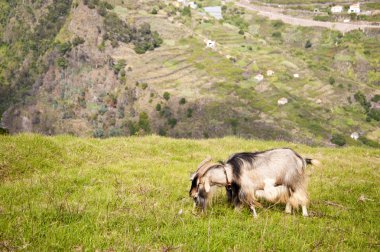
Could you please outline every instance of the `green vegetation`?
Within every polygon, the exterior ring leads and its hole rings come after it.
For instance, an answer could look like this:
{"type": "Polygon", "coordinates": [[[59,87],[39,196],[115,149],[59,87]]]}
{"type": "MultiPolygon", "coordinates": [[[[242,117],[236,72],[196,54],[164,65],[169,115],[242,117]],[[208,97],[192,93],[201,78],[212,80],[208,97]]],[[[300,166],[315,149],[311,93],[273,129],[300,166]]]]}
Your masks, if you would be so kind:
{"type": "Polygon", "coordinates": [[[164,92],[163,97],[163,98],[168,101],[170,98],[170,93],[169,92],[164,92]]]}
{"type": "Polygon", "coordinates": [[[344,146],[346,143],[345,137],[343,135],[339,134],[333,134],[331,140],[331,142],[339,146],[344,146]]]}
{"type": "Polygon", "coordinates": [[[333,149],[329,148],[314,148],[282,142],[266,142],[233,138],[202,140],[176,140],[154,136],[145,137],[113,138],[105,140],[78,138],[68,136],[46,137],[24,134],[15,136],[0,136],[1,181],[0,186],[0,223],[2,244],[5,250],[52,251],[96,250],[103,251],[111,250],[118,251],[157,250],[177,248],[184,251],[271,250],[297,251],[318,249],[324,251],[376,250],[380,234],[378,226],[379,179],[375,179],[379,171],[379,150],[355,147],[333,149]],[[215,160],[225,160],[230,154],[240,151],[263,150],[283,146],[292,147],[303,156],[320,159],[322,167],[308,166],[310,199],[309,218],[302,217],[299,210],[295,215],[285,215],[283,205],[263,204],[263,208],[257,208],[259,219],[253,219],[247,208],[236,211],[227,205],[223,188],[216,192],[212,205],[205,215],[193,211],[193,203],[188,194],[190,183],[187,177],[208,154],[215,160]]]}

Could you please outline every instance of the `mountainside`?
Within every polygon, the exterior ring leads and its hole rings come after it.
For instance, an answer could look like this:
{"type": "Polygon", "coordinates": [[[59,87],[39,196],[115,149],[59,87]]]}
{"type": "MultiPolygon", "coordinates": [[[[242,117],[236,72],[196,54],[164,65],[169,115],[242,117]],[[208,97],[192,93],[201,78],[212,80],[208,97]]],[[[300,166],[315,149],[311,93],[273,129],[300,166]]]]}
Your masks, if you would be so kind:
{"type": "MultiPolygon", "coordinates": [[[[345,34],[320,28],[313,29],[286,25],[279,21],[270,21],[244,9],[236,8],[232,2],[222,7],[224,20],[218,21],[207,15],[202,8],[195,9],[185,8],[174,1],[98,1],[94,0],[56,1],[11,1],[1,0],[0,25],[0,109],[3,126],[12,133],[29,131],[50,134],[70,133],[75,135],[102,137],[153,133],[175,137],[203,138],[230,135],[268,139],[279,139],[310,144],[329,144],[331,139],[342,139],[350,144],[358,144],[348,136],[357,131],[362,137],[360,142],[376,145],[380,138],[379,122],[380,118],[380,36],[378,30],[355,31],[345,34]],[[206,39],[217,41],[215,49],[206,48],[206,39]],[[278,105],[279,98],[287,98],[288,104],[278,105]],[[265,78],[260,81],[255,79],[260,73],[265,78]]],[[[219,5],[221,1],[207,1],[197,1],[200,6],[219,5]]]]}

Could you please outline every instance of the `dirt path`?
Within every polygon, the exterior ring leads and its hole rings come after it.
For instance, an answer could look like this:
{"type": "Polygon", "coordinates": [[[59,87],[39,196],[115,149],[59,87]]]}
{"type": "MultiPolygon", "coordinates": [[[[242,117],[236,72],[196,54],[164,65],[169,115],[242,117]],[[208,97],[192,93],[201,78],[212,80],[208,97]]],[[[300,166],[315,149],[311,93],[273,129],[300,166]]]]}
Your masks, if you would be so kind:
{"type": "Polygon", "coordinates": [[[374,25],[359,23],[354,24],[352,23],[328,22],[317,21],[309,19],[300,18],[294,17],[280,13],[278,9],[269,7],[254,5],[250,3],[246,0],[244,0],[235,3],[236,5],[253,11],[257,11],[259,15],[265,16],[272,20],[281,20],[285,23],[291,24],[292,25],[296,25],[308,27],[322,27],[340,31],[344,33],[353,30],[360,29],[364,30],[369,28],[380,29],[380,25],[374,25]]]}
{"type": "MultiPolygon", "coordinates": [[[[279,5],[283,7],[300,6],[322,6],[341,5],[349,5],[355,3],[352,1],[332,2],[318,2],[308,3],[304,3],[301,1],[298,3],[269,3],[257,1],[250,1],[259,5],[263,5],[268,6],[278,7],[279,5]]],[[[376,3],[379,1],[371,0],[364,0],[360,1],[361,4],[370,3],[376,3]]]]}

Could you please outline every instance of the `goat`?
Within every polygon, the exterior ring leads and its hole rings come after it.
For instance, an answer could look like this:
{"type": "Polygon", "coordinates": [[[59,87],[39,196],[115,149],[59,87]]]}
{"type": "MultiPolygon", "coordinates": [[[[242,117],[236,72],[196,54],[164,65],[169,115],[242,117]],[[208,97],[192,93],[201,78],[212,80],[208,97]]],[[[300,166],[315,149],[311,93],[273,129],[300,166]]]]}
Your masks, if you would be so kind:
{"type": "Polygon", "coordinates": [[[275,149],[259,152],[248,152],[236,153],[229,158],[226,163],[216,164],[211,162],[211,158],[204,160],[198,167],[197,171],[192,174],[191,178],[192,182],[189,194],[194,199],[195,205],[205,210],[210,193],[211,187],[220,186],[226,186],[228,199],[237,207],[244,203],[248,205],[254,217],[258,217],[254,206],[258,204],[258,198],[262,198],[272,202],[277,202],[286,203],[285,213],[292,213],[292,207],[296,209],[301,205],[303,216],[308,216],[307,205],[309,201],[307,193],[307,186],[305,174],[305,168],[307,164],[319,165],[319,161],[307,158],[303,158],[293,150],[286,148],[281,149],[275,149]]]}

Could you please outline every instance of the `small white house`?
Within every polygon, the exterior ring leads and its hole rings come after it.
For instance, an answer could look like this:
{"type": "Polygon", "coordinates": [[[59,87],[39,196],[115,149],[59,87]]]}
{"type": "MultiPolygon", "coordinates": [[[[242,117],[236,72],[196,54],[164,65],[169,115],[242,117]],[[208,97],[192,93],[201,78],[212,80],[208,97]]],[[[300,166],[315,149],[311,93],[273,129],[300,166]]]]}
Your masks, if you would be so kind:
{"type": "Polygon", "coordinates": [[[348,12],[349,13],[354,13],[359,14],[360,12],[360,3],[358,3],[350,5],[348,12]]]}
{"type": "Polygon", "coordinates": [[[272,76],[274,73],[274,71],[272,70],[267,70],[266,75],[268,76],[272,76]]]}
{"type": "Polygon", "coordinates": [[[190,2],[189,1],[188,6],[193,9],[197,9],[198,6],[197,5],[195,2],[190,2]]]}
{"type": "Polygon", "coordinates": [[[284,105],[288,103],[288,99],[283,97],[284,98],[280,98],[278,101],[278,105],[281,105],[279,106],[284,105]]]}
{"type": "Polygon", "coordinates": [[[358,140],[359,136],[359,133],[355,132],[353,132],[350,136],[352,139],[357,140],[358,140]]]}
{"type": "Polygon", "coordinates": [[[331,8],[331,13],[341,13],[343,10],[343,6],[339,5],[337,5],[332,7],[331,8]]]}
{"type": "Polygon", "coordinates": [[[345,23],[349,23],[350,21],[350,19],[344,19],[343,22],[345,23]]]}
{"type": "Polygon", "coordinates": [[[216,46],[216,42],[211,40],[206,40],[206,47],[209,48],[214,49],[216,46]]]}
{"type": "Polygon", "coordinates": [[[254,78],[257,82],[259,82],[263,80],[264,78],[265,77],[261,74],[257,74],[254,78]]]}
{"type": "Polygon", "coordinates": [[[295,78],[299,78],[299,74],[298,73],[294,73],[296,74],[293,74],[294,79],[295,78]]]}

